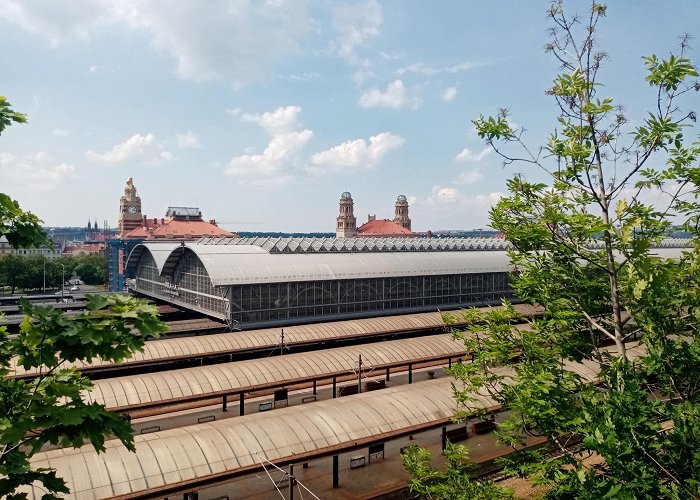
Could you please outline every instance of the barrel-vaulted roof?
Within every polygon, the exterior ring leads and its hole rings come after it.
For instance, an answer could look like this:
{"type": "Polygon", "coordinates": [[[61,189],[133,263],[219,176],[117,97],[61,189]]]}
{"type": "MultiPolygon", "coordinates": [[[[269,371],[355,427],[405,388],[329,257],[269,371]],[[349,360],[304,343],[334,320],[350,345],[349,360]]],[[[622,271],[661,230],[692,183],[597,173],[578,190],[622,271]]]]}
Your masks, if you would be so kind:
{"type": "Polygon", "coordinates": [[[97,380],[93,381],[93,387],[83,395],[86,401],[100,403],[109,408],[129,409],[158,404],[168,404],[176,401],[191,400],[239,391],[259,390],[264,387],[274,387],[301,380],[309,380],[325,375],[334,376],[355,371],[360,355],[365,369],[378,368],[421,360],[444,359],[448,356],[465,356],[464,342],[454,340],[451,334],[430,336],[321,350],[316,352],[295,354],[188,368],[97,380]]]}
{"type": "Polygon", "coordinates": [[[219,245],[202,242],[183,242],[179,245],[144,242],[133,249],[128,261],[128,271],[133,273],[143,252],[148,250],[153,255],[161,275],[169,274],[186,250],[192,251],[203,264],[214,286],[261,283],[269,283],[371,278],[421,276],[497,272],[507,272],[512,270],[507,254],[501,251],[430,251],[364,252],[272,253],[257,245],[219,245]],[[166,260],[161,256],[169,252],[166,260]]]}
{"type": "MultiPolygon", "coordinates": [[[[209,423],[135,436],[136,453],[130,453],[116,440],[105,442],[106,451],[98,455],[90,445],[75,449],[60,449],[37,453],[32,459],[32,466],[55,468],[59,477],[64,477],[71,492],[66,499],[106,498],[119,495],[158,497],[159,488],[178,483],[186,487],[187,483],[209,479],[213,481],[230,472],[258,468],[261,459],[276,461],[302,456],[312,456],[354,446],[360,442],[446,423],[454,415],[456,406],[449,378],[443,378],[353,396],[216,421],[209,423]]],[[[486,408],[496,407],[496,401],[480,395],[479,404],[486,408]]],[[[38,488],[29,491],[29,498],[39,499],[45,492],[38,488]]]]}

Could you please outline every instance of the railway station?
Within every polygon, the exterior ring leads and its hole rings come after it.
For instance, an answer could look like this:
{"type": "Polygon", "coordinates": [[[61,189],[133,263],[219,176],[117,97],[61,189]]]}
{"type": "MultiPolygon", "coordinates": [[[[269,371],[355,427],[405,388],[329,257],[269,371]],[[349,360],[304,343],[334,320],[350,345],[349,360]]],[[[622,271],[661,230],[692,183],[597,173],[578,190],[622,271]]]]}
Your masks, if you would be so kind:
{"type": "MultiPolygon", "coordinates": [[[[136,436],[136,453],[130,453],[117,441],[108,441],[104,453],[98,453],[90,446],[74,449],[59,448],[38,453],[32,460],[33,466],[54,468],[70,483],[70,499],[113,498],[133,499],[162,498],[182,495],[186,498],[198,498],[198,492],[229,483],[238,478],[261,472],[268,462],[278,466],[297,465],[332,458],[332,473],[318,478],[329,482],[328,487],[338,488],[340,471],[339,455],[354,452],[347,467],[354,468],[352,460],[376,471],[386,457],[387,444],[399,441],[406,444],[416,435],[434,429],[442,428],[443,441],[450,434],[468,437],[466,426],[450,422],[456,411],[450,380],[443,377],[347,397],[279,408],[266,412],[207,422],[136,436]]],[[[595,367],[585,363],[568,362],[565,368],[578,373],[591,384],[597,383],[595,367]]],[[[498,412],[499,404],[486,393],[476,393],[473,405],[490,412],[498,412]]],[[[645,346],[634,342],[629,348],[633,357],[644,355],[645,346]]],[[[43,490],[27,489],[30,498],[41,498],[43,490]]],[[[508,375],[509,368],[502,368],[503,375],[508,375]]]]}
{"type": "Polygon", "coordinates": [[[353,239],[313,238],[239,238],[207,237],[194,242],[167,243],[145,242],[135,247],[129,256],[126,268],[128,288],[130,292],[198,312],[227,322],[232,329],[247,329],[267,326],[316,322],[498,304],[504,299],[514,299],[507,275],[513,271],[506,253],[507,244],[497,239],[358,238],[353,239]]]}
{"type": "MultiPolygon", "coordinates": [[[[105,453],[98,454],[89,446],[76,449],[46,448],[32,458],[32,466],[53,468],[68,481],[72,498],[181,498],[186,499],[279,498],[279,487],[286,479],[290,497],[297,477],[323,498],[368,498],[403,491],[406,479],[401,466],[401,449],[414,443],[430,448],[438,458],[447,441],[466,443],[479,470],[494,471],[495,459],[513,450],[497,447],[491,435],[501,418],[499,404],[486,394],[476,394],[476,405],[490,416],[454,423],[457,407],[446,367],[472,361],[462,342],[453,339],[448,329],[466,327],[466,320],[457,309],[468,307],[497,308],[503,298],[516,302],[516,328],[527,328],[527,318],[544,314],[541,308],[518,303],[509,285],[510,266],[503,242],[474,240],[380,239],[268,239],[204,238],[194,242],[140,244],[132,251],[127,264],[129,292],[154,301],[171,320],[169,336],[146,342],[143,351],[117,365],[98,359],[75,367],[94,380],[92,389],[83,394],[85,402],[98,402],[133,422],[137,453],[130,453],[117,441],[107,441],[105,453]]],[[[565,367],[595,385],[595,369],[582,361],[565,367]]],[[[662,257],[679,258],[683,247],[671,244],[656,250],[662,257]]],[[[11,377],[34,377],[15,364],[11,377]]],[[[41,498],[42,490],[28,488],[29,498],[41,498]]],[[[527,442],[527,446],[542,446],[542,437],[527,442]]],[[[632,344],[627,348],[634,353],[644,347],[632,344]]]]}

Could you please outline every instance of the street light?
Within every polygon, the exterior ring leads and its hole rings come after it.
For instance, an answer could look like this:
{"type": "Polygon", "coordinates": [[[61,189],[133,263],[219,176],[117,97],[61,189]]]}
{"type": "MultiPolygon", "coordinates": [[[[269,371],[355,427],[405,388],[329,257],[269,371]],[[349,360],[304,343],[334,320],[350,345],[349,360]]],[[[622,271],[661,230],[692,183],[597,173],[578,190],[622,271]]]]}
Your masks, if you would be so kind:
{"type": "Polygon", "coordinates": [[[61,291],[61,295],[62,301],[64,297],[65,277],[65,268],[64,264],[61,264],[62,270],[62,274],[61,291]]]}

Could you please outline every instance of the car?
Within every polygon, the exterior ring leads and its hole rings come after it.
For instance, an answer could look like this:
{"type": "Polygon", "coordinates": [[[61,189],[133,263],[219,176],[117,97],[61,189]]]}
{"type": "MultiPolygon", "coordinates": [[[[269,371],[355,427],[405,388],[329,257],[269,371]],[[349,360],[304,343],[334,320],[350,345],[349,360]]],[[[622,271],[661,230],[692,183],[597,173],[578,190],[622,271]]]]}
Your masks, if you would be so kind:
{"type": "Polygon", "coordinates": [[[76,285],[77,286],[72,286],[70,289],[70,291],[75,291],[80,290],[80,287],[76,285]]]}

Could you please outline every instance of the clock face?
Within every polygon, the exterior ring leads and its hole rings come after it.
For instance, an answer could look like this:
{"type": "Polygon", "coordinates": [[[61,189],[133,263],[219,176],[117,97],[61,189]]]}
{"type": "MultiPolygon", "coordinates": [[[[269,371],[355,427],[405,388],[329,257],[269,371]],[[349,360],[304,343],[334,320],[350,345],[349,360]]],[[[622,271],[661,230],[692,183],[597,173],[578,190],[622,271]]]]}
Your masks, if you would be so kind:
{"type": "Polygon", "coordinates": [[[135,206],[129,206],[128,208],[128,212],[133,215],[134,213],[135,215],[137,211],[137,207],[135,206]]]}

